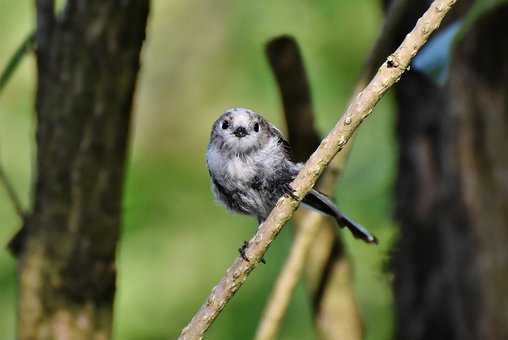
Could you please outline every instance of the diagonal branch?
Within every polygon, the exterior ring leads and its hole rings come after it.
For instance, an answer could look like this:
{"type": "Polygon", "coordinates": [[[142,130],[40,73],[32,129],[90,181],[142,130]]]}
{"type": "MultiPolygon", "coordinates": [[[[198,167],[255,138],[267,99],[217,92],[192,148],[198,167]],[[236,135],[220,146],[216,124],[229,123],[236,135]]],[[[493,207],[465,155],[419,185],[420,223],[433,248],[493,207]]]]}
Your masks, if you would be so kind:
{"type": "MultiPolygon", "coordinates": [[[[32,32],[24,39],[11,57],[0,75],[0,95],[12,77],[15,71],[20,64],[24,56],[33,49],[34,43],[34,33],[32,32]]],[[[2,165],[0,161],[0,183],[5,189],[9,199],[11,202],[14,209],[21,220],[23,220],[25,215],[21,202],[2,165]]]]}
{"type": "Polygon", "coordinates": [[[368,117],[379,100],[390,87],[397,82],[408,67],[411,60],[425,43],[433,31],[438,28],[442,20],[456,0],[435,0],[430,7],[418,21],[415,27],[406,37],[400,46],[383,64],[366,88],[357,95],[336,125],[305,164],[305,166],[291,185],[294,189],[294,193],[299,199],[288,197],[282,197],[278,202],[264,223],[261,224],[256,233],[251,239],[245,252],[250,261],[248,262],[238,257],[218,284],[212,291],[206,301],[181,333],[180,339],[200,339],[235,293],[245,281],[248,276],[261,260],[271,243],[281,230],[284,224],[290,219],[301,200],[311,189],[323,171],[337,153],[345,147],[355,131],[364,119],[368,117]]]}
{"type": "Polygon", "coordinates": [[[35,40],[35,36],[33,32],[30,32],[25,38],[10,58],[7,64],[3,70],[0,76],[0,95],[9,81],[22,60],[25,55],[33,49],[35,40]]]}

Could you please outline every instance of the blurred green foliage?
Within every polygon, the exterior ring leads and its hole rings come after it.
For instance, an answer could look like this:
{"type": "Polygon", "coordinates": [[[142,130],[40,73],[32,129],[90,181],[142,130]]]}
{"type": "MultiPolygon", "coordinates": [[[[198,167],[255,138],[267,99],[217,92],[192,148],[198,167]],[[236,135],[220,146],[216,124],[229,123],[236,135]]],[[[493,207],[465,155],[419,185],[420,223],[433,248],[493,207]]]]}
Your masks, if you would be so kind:
{"type": "MultiPolygon", "coordinates": [[[[204,158],[211,123],[228,106],[246,106],[263,113],[270,120],[281,126],[280,101],[277,88],[264,57],[264,44],[268,39],[281,34],[292,34],[300,42],[312,86],[319,129],[326,134],[343,111],[367,54],[380,30],[381,11],[377,0],[255,1],[154,0],[143,57],[143,67],[136,97],[132,150],[127,182],[124,229],[118,252],[118,293],[116,303],[115,338],[120,339],[174,339],[236,256],[238,246],[254,232],[256,224],[253,219],[231,215],[212,200],[204,158]]],[[[392,332],[392,309],[388,275],[382,271],[394,233],[391,211],[395,152],[393,140],[393,118],[391,103],[385,99],[360,129],[345,175],[341,181],[337,196],[342,209],[375,232],[381,240],[380,247],[372,247],[353,240],[347,232],[343,233],[355,270],[355,282],[367,339],[389,339],[392,332]]],[[[0,158],[24,203],[28,208],[34,153],[34,121],[33,106],[35,71],[34,59],[31,55],[23,63],[0,98],[0,158]]],[[[208,339],[251,339],[268,294],[291,244],[291,229],[286,227],[266,255],[268,264],[258,268],[228,306],[209,332],[208,339]]],[[[4,66],[13,52],[34,26],[33,2],[0,0],[0,20],[2,27],[0,50],[0,67],[4,66]]],[[[0,339],[15,338],[16,282],[15,262],[3,247],[0,254],[0,339]]],[[[281,339],[310,339],[314,337],[310,307],[303,284],[298,289],[284,324],[281,339]]],[[[19,226],[19,222],[7,199],[4,189],[0,188],[0,244],[4,246],[19,226]]]]}

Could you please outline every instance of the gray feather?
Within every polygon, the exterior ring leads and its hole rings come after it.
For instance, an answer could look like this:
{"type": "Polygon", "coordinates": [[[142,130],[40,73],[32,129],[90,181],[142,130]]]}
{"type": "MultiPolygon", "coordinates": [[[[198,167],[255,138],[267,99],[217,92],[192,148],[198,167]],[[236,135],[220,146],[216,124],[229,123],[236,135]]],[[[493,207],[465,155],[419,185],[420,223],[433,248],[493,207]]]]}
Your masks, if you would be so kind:
{"type": "MultiPolygon", "coordinates": [[[[302,164],[292,162],[289,156],[289,145],[278,129],[252,110],[240,108],[234,108],[225,112],[213,125],[206,157],[213,192],[216,199],[231,211],[256,217],[260,222],[265,220],[281,196],[290,193],[290,184],[302,169],[302,164]]],[[[304,204],[336,218],[339,225],[347,227],[355,236],[369,243],[377,243],[376,238],[360,225],[354,222],[342,214],[329,198],[313,189],[303,201],[304,204]]]]}

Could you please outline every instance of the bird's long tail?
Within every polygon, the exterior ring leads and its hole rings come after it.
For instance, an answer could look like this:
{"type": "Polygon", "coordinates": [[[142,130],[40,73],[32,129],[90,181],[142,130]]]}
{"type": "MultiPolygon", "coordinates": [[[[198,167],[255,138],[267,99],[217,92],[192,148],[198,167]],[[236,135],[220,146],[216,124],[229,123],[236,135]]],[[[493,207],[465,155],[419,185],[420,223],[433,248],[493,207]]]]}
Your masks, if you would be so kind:
{"type": "Polygon", "coordinates": [[[335,218],[341,227],[346,227],[350,230],[354,237],[362,240],[368,243],[378,244],[378,239],[362,226],[341,213],[339,209],[335,205],[327,196],[314,189],[312,189],[301,202],[305,205],[318,211],[331,216],[335,218]]]}

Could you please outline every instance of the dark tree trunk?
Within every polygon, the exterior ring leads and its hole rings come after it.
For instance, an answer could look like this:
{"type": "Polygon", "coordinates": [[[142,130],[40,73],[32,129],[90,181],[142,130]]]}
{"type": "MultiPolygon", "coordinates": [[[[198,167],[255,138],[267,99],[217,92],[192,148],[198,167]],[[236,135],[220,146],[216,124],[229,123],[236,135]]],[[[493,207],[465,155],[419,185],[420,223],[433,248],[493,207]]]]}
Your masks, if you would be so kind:
{"type": "Polygon", "coordinates": [[[54,2],[50,0],[37,0],[36,54],[38,75],[36,105],[37,117],[37,151],[36,174],[32,211],[25,221],[23,242],[19,256],[20,293],[18,334],[20,339],[108,339],[111,335],[116,274],[115,265],[115,254],[122,214],[122,194],[133,96],[140,63],[140,51],[144,39],[149,3],[144,0],[109,1],[93,0],[68,0],[60,16],[54,16],[54,2]]]}
{"type": "Polygon", "coordinates": [[[409,72],[396,87],[398,114],[397,136],[400,150],[396,194],[397,208],[396,213],[401,225],[401,234],[392,259],[396,313],[396,339],[508,339],[508,299],[505,293],[508,282],[508,155],[505,151],[508,147],[508,40],[506,36],[506,23],[508,19],[508,5],[494,9],[474,23],[465,33],[456,47],[451,62],[450,79],[445,87],[438,86],[425,76],[416,72],[409,72]]]}
{"type": "Polygon", "coordinates": [[[508,295],[506,291],[508,287],[508,3],[482,16],[471,28],[457,47],[452,63],[452,70],[450,82],[451,112],[457,121],[458,131],[457,152],[460,156],[460,179],[463,190],[467,214],[471,224],[475,246],[474,253],[477,266],[474,274],[480,282],[482,309],[475,313],[475,320],[480,331],[480,339],[508,339],[508,295]]]}
{"type": "Polygon", "coordinates": [[[475,339],[473,311],[476,307],[476,286],[474,276],[464,268],[471,268],[473,261],[471,231],[461,196],[458,178],[458,156],[455,151],[455,129],[448,110],[446,94],[423,75],[411,71],[399,84],[396,93],[399,110],[397,131],[400,150],[396,188],[397,215],[401,228],[401,234],[392,258],[392,269],[394,273],[394,290],[397,339],[475,339]]]}

